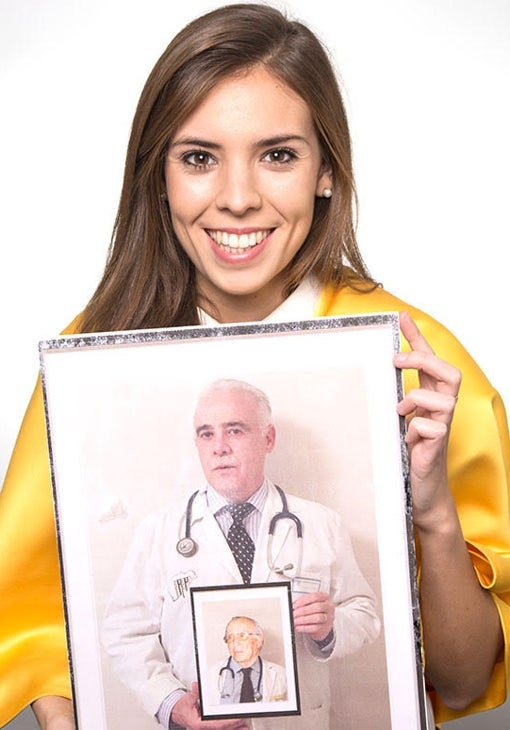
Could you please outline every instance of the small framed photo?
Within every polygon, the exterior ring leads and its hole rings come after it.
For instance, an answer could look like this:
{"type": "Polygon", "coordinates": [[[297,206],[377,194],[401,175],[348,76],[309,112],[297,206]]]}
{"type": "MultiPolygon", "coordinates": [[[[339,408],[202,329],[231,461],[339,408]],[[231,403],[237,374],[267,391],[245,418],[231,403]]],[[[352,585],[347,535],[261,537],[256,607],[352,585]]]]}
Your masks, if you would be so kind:
{"type": "Polygon", "coordinates": [[[258,730],[358,730],[362,728],[427,730],[426,708],[405,427],[395,408],[402,395],[402,375],[392,364],[399,347],[398,313],[376,313],[353,317],[325,317],[306,321],[165,329],[66,336],[39,343],[77,730],[149,730],[170,720],[185,728],[207,718],[244,716],[258,730]],[[259,655],[272,666],[252,690],[263,698],[238,702],[239,684],[230,685],[230,648],[260,631],[265,636],[259,655]],[[280,675],[282,690],[267,698],[265,683],[271,673],[280,675]],[[227,627],[237,614],[259,628],[227,627]]]}
{"type": "Polygon", "coordinates": [[[286,582],[237,586],[191,588],[193,623],[202,719],[222,719],[232,717],[269,717],[300,714],[290,583],[286,582]]]}

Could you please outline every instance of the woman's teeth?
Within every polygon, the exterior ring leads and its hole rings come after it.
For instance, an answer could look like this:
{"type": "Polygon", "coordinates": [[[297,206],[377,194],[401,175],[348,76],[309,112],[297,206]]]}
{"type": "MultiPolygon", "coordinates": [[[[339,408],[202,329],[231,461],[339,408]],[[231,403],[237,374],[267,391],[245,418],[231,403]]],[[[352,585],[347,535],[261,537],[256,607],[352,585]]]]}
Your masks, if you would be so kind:
{"type": "Polygon", "coordinates": [[[229,250],[244,250],[255,246],[260,243],[270,234],[271,230],[264,230],[248,233],[238,234],[217,230],[207,230],[208,234],[217,245],[229,250]]]}

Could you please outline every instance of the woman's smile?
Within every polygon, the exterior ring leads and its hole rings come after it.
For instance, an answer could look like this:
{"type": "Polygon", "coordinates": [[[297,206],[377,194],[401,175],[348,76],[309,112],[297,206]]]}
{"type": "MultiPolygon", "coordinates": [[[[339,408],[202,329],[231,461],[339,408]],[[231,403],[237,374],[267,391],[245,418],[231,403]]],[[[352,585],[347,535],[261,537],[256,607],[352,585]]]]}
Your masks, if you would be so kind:
{"type": "Polygon", "coordinates": [[[222,262],[237,264],[243,264],[252,260],[259,256],[270,242],[272,230],[260,230],[248,232],[233,232],[230,230],[218,230],[212,231],[208,230],[207,233],[211,240],[211,245],[214,252],[222,262]]]}
{"type": "Polygon", "coordinates": [[[208,230],[207,232],[216,245],[228,253],[242,253],[249,249],[253,248],[261,243],[271,234],[271,230],[242,231],[222,230],[208,230]]]}

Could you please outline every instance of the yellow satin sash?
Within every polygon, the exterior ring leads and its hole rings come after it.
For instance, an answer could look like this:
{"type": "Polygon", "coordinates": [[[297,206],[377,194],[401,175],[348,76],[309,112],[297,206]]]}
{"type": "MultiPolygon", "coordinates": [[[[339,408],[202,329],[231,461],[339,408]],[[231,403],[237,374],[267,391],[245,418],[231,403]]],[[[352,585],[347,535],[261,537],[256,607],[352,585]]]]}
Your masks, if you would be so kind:
{"type": "MultiPolygon", "coordinates": [[[[24,418],[0,498],[0,725],[5,724],[28,704],[40,696],[54,694],[69,697],[71,691],[68,670],[59,568],[53,514],[53,506],[41,388],[38,382],[24,418]]],[[[499,609],[506,640],[510,630],[510,536],[508,478],[510,471],[510,446],[505,411],[500,398],[476,364],[451,333],[436,321],[381,289],[361,293],[344,286],[341,290],[327,289],[322,293],[317,316],[408,310],[438,355],[457,366],[463,372],[463,382],[452,429],[449,456],[449,476],[467,543],[482,585],[491,591],[499,609]]],[[[485,694],[465,711],[455,712],[445,707],[437,696],[432,695],[437,721],[446,721],[468,713],[488,709],[504,702],[510,662],[507,654],[495,669],[490,687],[485,694]]],[[[405,373],[406,389],[414,386],[416,375],[405,373]]],[[[74,322],[68,331],[75,331],[74,322]]]]}
{"type": "MultiPolygon", "coordinates": [[[[476,571],[482,585],[491,591],[499,611],[505,637],[505,656],[495,667],[489,688],[482,697],[462,711],[455,711],[445,706],[434,692],[430,693],[437,722],[444,722],[500,705],[505,701],[510,674],[509,640],[510,636],[510,522],[509,501],[510,443],[505,409],[501,399],[478,366],[456,338],[441,324],[423,312],[398,299],[382,289],[360,293],[346,288],[339,292],[329,288],[322,292],[318,316],[407,310],[438,356],[457,367],[462,373],[462,383],[451,431],[448,456],[448,469],[450,485],[455,499],[465,539],[476,571]]],[[[417,386],[417,373],[405,371],[404,378],[406,391],[417,386]]],[[[409,349],[406,342],[401,349],[409,349]]]]}

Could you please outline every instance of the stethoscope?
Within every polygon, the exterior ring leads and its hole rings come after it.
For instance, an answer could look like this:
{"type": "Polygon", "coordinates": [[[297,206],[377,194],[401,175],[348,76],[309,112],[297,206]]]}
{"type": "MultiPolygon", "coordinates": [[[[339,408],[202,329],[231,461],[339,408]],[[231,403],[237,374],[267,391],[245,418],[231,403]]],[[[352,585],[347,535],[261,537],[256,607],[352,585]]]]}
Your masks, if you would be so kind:
{"type": "MultiPolygon", "coordinates": [[[[234,686],[234,680],[235,676],[234,671],[231,666],[232,658],[231,655],[227,661],[226,665],[221,668],[219,672],[218,685],[221,699],[227,699],[233,696],[234,686]],[[226,671],[230,674],[230,679],[228,680],[223,676],[226,671]]],[[[260,656],[256,659],[258,660],[259,676],[256,689],[254,687],[254,701],[259,703],[262,699],[261,686],[262,688],[263,666],[260,656]]]]}
{"type": "MultiPolygon", "coordinates": [[[[303,550],[303,528],[301,520],[293,513],[289,511],[287,499],[285,493],[279,486],[275,485],[281,499],[282,505],[281,511],[275,514],[271,519],[268,531],[267,558],[267,562],[269,569],[279,575],[285,575],[285,572],[294,569],[294,575],[299,575],[301,570],[303,550]],[[273,559],[272,551],[273,539],[277,525],[280,520],[291,520],[295,526],[298,545],[298,558],[295,564],[289,563],[281,567],[276,566],[273,559]]],[[[193,504],[200,490],[196,490],[190,497],[187,503],[185,518],[185,536],[177,541],[176,549],[179,554],[184,557],[192,557],[198,551],[198,544],[191,536],[191,528],[193,504]]]]}

